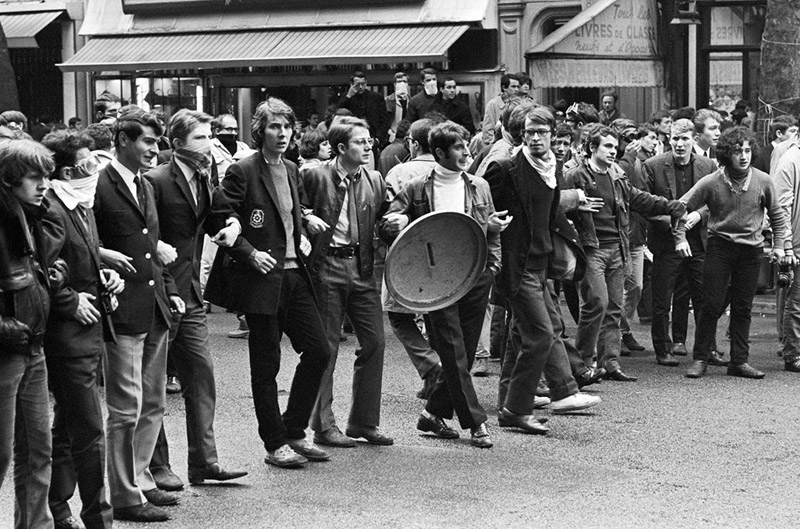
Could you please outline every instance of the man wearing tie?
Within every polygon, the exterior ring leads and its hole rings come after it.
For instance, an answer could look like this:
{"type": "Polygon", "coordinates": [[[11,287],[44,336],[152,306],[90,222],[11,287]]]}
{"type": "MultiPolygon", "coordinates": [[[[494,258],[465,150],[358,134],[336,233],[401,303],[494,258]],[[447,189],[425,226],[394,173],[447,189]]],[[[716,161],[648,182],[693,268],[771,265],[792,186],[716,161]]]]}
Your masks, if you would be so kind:
{"type": "Polygon", "coordinates": [[[119,299],[119,306],[112,317],[117,336],[117,343],[107,342],[103,363],[108,412],[107,427],[107,461],[110,495],[115,519],[138,521],[166,521],[169,515],[157,506],[178,504],[178,495],[159,490],[148,467],[162,423],[165,398],[167,337],[172,318],[171,313],[183,314],[184,304],[168,271],[161,266],[156,249],[159,238],[159,222],[151,184],[140,176],[158,154],[158,142],[163,130],[154,115],[134,106],[128,106],[120,113],[114,127],[115,158],[100,171],[94,206],[101,246],[101,261],[118,271],[127,284],[119,299]]]}
{"type": "MultiPolygon", "coordinates": [[[[245,476],[246,472],[225,470],[218,464],[213,425],[216,399],[212,357],[208,348],[208,330],[200,280],[200,264],[202,256],[203,234],[202,224],[209,211],[212,184],[209,180],[212,161],[211,152],[211,116],[201,112],[181,108],[170,120],[169,139],[173,148],[173,155],[169,163],[161,165],[145,175],[153,186],[157,211],[161,224],[161,239],[176,248],[179,257],[169,265],[169,270],[186,305],[185,312],[169,331],[169,353],[176,368],[186,406],[186,426],[188,441],[189,482],[194,484],[209,480],[223,481],[245,476]]],[[[153,459],[162,465],[169,467],[165,436],[159,438],[159,445],[153,459]]],[[[158,472],[151,464],[151,472],[158,472]]]]}

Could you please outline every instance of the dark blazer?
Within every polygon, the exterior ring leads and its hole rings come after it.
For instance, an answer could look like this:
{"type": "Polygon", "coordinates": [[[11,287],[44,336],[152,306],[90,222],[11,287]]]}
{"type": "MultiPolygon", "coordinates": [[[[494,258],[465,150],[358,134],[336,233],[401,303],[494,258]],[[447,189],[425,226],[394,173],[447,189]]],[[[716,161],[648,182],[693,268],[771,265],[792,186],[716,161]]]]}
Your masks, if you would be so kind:
{"type": "Polygon", "coordinates": [[[103,317],[99,323],[92,325],[83,325],[73,318],[79,303],[79,292],[85,292],[97,298],[92,304],[102,314],[100,295],[101,288],[98,234],[93,210],[86,210],[85,223],[78,209],[69,210],[52,189],[47,194],[50,206],[42,221],[43,229],[47,241],[48,253],[47,261],[51,262],[60,256],[68,264],[70,272],[66,285],[52,296],[51,303],[51,313],[44,341],[44,351],[49,356],[91,357],[102,353],[104,345],[103,317]]]}
{"type": "Polygon", "coordinates": [[[94,208],[101,245],[106,248],[118,251],[133,258],[132,265],[138,271],[134,274],[120,273],[126,284],[125,291],[118,297],[119,305],[112,318],[117,334],[137,334],[146,333],[151,329],[154,316],[162,318],[167,326],[172,322],[167,295],[179,295],[174,283],[168,271],[161,265],[156,250],[160,235],[158,218],[153,189],[147,178],[141,180],[145,195],[145,208],[141,209],[117,170],[109,163],[100,172],[95,198],[94,208]]]}
{"type": "MultiPolygon", "coordinates": [[[[311,237],[312,251],[307,262],[311,274],[315,279],[327,256],[327,250],[331,243],[333,235],[333,229],[336,225],[342,209],[345,189],[340,186],[342,181],[337,173],[335,162],[312,167],[302,173],[302,193],[301,200],[304,206],[313,210],[314,215],[318,216],[333,228],[311,237]]],[[[373,275],[374,254],[372,241],[375,231],[376,222],[380,220],[388,205],[386,201],[386,184],[378,171],[368,171],[362,166],[354,183],[357,212],[359,238],[358,243],[359,247],[358,264],[360,277],[365,280],[373,275]]]]}
{"type": "MultiPolygon", "coordinates": [[[[649,193],[669,199],[678,199],[675,176],[674,155],[670,152],[651,158],[644,162],[645,186],[649,193]]],[[[650,227],[648,231],[648,246],[653,255],[662,255],[668,251],[674,251],[675,244],[668,216],[650,217],[650,227]]],[[[703,177],[716,171],[717,167],[712,159],[692,153],[693,177],[692,187],[703,177]]],[[[708,208],[705,206],[697,211],[701,214],[701,220],[697,228],[701,230],[701,237],[705,248],[708,216],[708,208]]]]}
{"type": "Polygon", "coordinates": [[[203,246],[203,223],[209,211],[214,182],[208,181],[196,204],[186,179],[174,159],[148,172],[145,176],[153,186],[155,200],[160,226],[161,240],[175,247],[178,255],[176,260],[167,267],[183,300],[188,301],[193,295],[197,302],[202,304],[203,296],[199,278],[199,272],[203,246]]]}
{"type": "MultiPolygon", "coordinates": [[[[223,228],[228,218],[237,218],[243,230],[231,248],[220,247],[210,274],[204,295],[206,300],[234,311],[268,315],[277,315],[280,296],[287,244],[286,235],[277,204],[277,193],[272,176],[273,166],[266,163],[262,153],[258,152],[230,166],[221,184],[213,194],[211,210],[205,222],[206,232],[212,237],[223,228]],[[274,268],[267,274],[262,274],[249,263],[248,258],[254,249],[267,252],[277,261],[274,268]]],[[[298,193],[298,172],[295,164],[287,160],[282,160],[287,170],[293,203],[294,239],[301,271],[305,272],[305,265],[299,250],[302,227],[300,200],[298,193]]]]}

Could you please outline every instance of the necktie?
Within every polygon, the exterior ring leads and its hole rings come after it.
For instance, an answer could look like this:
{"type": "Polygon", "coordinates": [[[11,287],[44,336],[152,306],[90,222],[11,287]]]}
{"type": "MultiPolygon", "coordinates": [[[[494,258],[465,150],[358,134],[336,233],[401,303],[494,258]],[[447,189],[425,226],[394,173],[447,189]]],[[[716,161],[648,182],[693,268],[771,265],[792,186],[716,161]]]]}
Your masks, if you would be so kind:
{"type": "Polygon", "coordinates": [[[348,176],[348,212],[349,230],[350,244],[355,245],[359,243],[357,207],[355,197],[356,192],[355,185],[356,175],[354,174],[348,176]]]}
{"type": "Polygon", "coordinates": [[[198,170],[195,179],[196,197],[195,195],[198,213],[202,212],[207,208],[211,198],[208,195],[208,172],[204,170],[198,170]]]}
{"type": "Polygon", "coordinates": [[[143,185],[141,181],[141,176],[137,175],[134,178],[134,182],[136,187],[136,191],[137,201],[140,208],[143,213],[146,207],[146,198],[143,185]]]}

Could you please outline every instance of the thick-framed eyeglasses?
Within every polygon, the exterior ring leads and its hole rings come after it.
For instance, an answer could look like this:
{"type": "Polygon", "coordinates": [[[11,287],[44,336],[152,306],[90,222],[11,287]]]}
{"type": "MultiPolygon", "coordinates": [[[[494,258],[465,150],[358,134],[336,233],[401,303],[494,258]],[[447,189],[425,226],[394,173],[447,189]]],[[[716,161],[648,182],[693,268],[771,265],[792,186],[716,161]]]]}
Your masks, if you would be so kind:
{"type": "Polygon", "coordinates": [[[369,137],[371,138],[362,138],[350,140],[350,142],[363,147],[364,146],[369,145],[371,148],[374,144],[374,138],[369,137]]]}
{"type": "Polygon", "coordinates": [[[529,129],[524,129],[524,135],[532,137],[536,135],[540,137],[544,137],[550,134],[551,130],[547,128],[533,128],[529,129]]]}
{"type": "Polygon", "coordinates": [[[221,127],[220,130],[221,130],[232,133],[237,133],[239,129],[237,128],[239,127],[228,126],[230,127],[221,127]]]}

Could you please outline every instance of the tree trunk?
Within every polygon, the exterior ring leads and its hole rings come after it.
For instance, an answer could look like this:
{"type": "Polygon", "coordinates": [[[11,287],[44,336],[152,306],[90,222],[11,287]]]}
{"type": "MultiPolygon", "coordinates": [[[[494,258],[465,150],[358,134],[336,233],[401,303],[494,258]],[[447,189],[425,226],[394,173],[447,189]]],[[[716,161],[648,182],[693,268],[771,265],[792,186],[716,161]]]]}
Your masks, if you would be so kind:
{"type": "Polygon", "coordinates": [[[11,63],[6,37],[1,24],[0,25],[0,112],[7,110],[19,110],[19,102],[16,81],[16,76],[11,63]]]}
{"type": "Polygon", "coordinates": [[[761,108],[761,114],[768,119],[787,113],[796,116],[800,115],[800,0],[768,0],[766,17],[762,43],[760,97],[764,102],[772,107],[772,113],[769,107],[761,108]]]}

